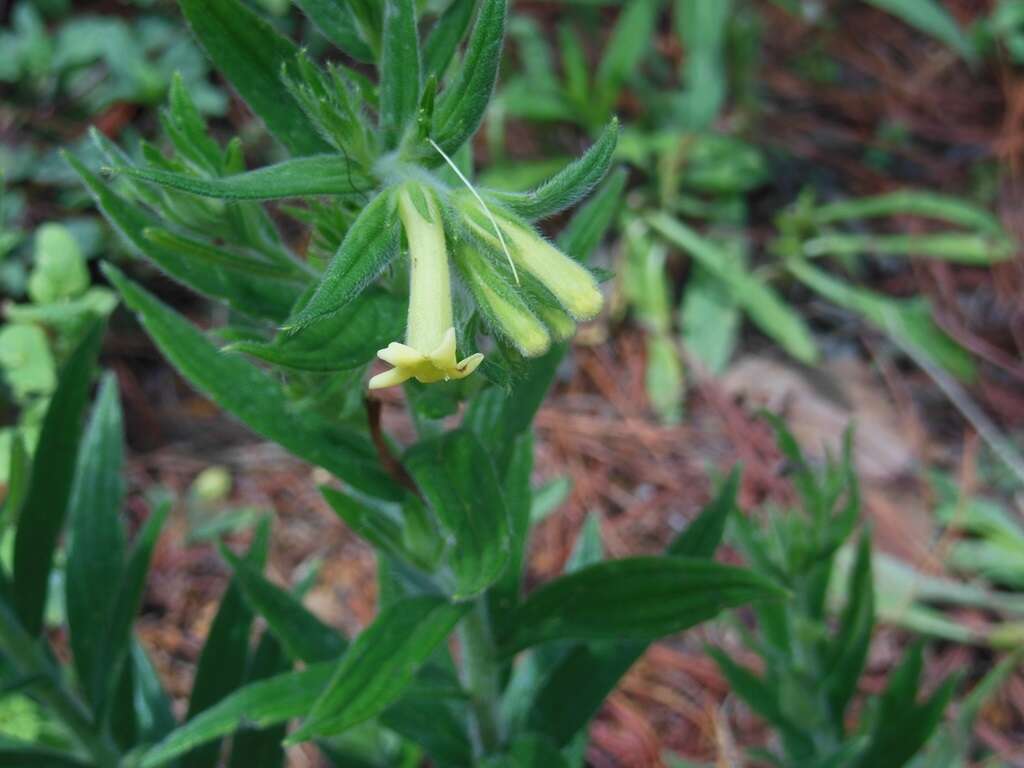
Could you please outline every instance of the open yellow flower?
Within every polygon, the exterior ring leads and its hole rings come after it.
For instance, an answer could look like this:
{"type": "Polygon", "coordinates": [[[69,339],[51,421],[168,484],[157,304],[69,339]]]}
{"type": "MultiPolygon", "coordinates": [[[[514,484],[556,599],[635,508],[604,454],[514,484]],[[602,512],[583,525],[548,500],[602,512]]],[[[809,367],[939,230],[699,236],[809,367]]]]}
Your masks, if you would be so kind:
{"type": "Polygon", "coordinates": [[[369,383],[370,390],[398,385],[412,378],[424,384],[466,378],[479,366],[484,356],[478,352],[458,362],[456,352],[456,338],[453,322],[450,273],[444,231],[439,210],[430,191],[418,186],[401,189],[398,202],[399,214],[408,240],[410,255],[410,293],[408,321],[405,344],[394,342],[377,354],[380,359],[392,365],[392,369],[373,377],[369,383]]]}

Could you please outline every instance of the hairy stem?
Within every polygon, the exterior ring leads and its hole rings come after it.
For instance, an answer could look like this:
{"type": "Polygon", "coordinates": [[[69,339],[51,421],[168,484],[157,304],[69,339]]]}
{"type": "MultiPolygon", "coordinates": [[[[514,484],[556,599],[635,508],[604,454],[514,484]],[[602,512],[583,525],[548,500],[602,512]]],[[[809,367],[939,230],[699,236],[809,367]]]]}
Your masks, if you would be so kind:
{"type": "Polygon", "coordinates": [[[497,660],[485,600],[478,597],[473,608],[462,621],[458,630],[460,645],[462,682],[470,696],[472,717],[472,732],[474,748],[479,758],[499,748],[502,738],[499,711],[500,681],[500,665],[497,660]]]}
{"type": "Polygon", "coordinates": [[[116,768],[121,760],[116,747],[109,738],[103,735],[80,700],[64,687],[57,672],[47,658],[41,646],[25,630],[14,614],[4,602],[0,600],[0,647],[12,662],[19,674],[25,677],[40,680],[35,689],[36,696],[54,712],[75,736],[81,746],[92,758],[97,768],[116,768]]]}

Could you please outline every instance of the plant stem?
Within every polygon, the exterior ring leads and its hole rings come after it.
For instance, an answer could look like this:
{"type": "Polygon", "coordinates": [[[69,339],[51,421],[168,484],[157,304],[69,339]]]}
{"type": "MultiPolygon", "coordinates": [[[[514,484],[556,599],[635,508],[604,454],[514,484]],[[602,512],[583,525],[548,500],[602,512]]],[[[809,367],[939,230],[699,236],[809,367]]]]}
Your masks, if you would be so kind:
{"type": "Polygon", "coordinates": [[[487,610],[485,598],[478,598],[472,609],[460,623],[459,632],[463,684],[470,696],[472,719],[472,734],[476,756],[481,757],[497,749],[502,739],[500,717],[498,709],[500,690],[500,666],[497,661],[487,610]]]}
{"type": "Polygon", "coordinates": [[[120,761],[119,752],[111,740],[100,732],[83,703],[64,687],[56,671],[39,644],[25,630],[8,605],[0,600],[0,647],[13,663],[19,674],[40,680],[36,694],[40,700],[54,712],[75,736],[84,750],[88,752],[97,768],[116,768],[120,761]]]}

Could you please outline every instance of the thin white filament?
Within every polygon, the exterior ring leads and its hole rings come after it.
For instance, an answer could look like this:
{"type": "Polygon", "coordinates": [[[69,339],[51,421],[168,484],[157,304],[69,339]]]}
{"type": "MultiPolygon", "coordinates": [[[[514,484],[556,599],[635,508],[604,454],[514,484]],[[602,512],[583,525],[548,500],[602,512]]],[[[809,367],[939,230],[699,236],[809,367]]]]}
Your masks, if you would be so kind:
{"type": "Polygon", "coordinates": [[[428,137],[428,141],[447,163],[458,177],[465,185],[480,205],[493,227],[511,268],[516,284],[520,285],[517,270],[503,236],[502,231],[495,218],[482,198],[456,165],[434,140],[428,137]]]}

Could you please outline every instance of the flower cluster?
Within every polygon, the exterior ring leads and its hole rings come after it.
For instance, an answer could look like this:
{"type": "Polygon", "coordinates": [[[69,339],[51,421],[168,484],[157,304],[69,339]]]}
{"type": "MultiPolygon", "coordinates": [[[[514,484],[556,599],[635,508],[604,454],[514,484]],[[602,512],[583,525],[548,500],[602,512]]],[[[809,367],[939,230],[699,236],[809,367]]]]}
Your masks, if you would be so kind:
{"type": "Polygon", "coordinates": [[[453,318],[450,256],[490,330],[528,357],[544,355],[553,341],[565,340],[575,332],[575,322],[595,318],[602,308],[603,298],[593,274],[541,237],[530,225],[499,205],[483,203],[476,195],[452,193],[416,182],[407,182],[397,193],[397,209],[408,246],[410,279],[408,321],[405,343],[392,342],[377,356],[394,367],[370,379],[370,389],[390,387],[412,379],[425,383],[461,379],[473,373],[484,358],[480,352],[458,360],[453,318]]]}

